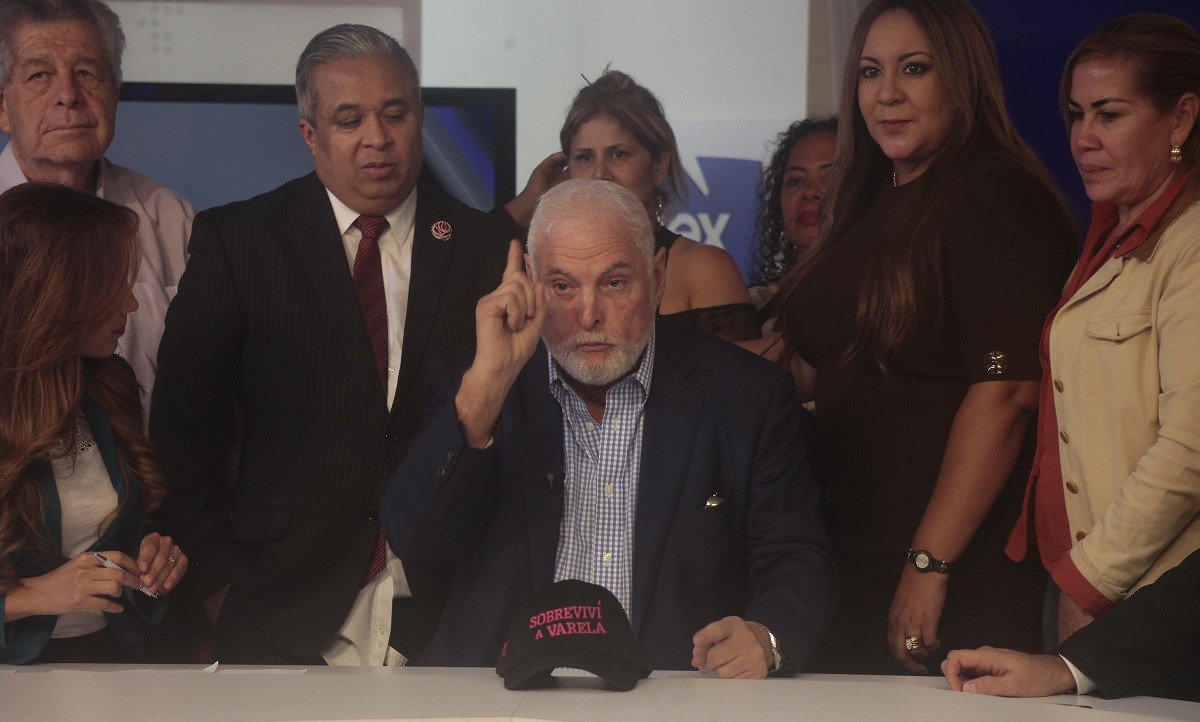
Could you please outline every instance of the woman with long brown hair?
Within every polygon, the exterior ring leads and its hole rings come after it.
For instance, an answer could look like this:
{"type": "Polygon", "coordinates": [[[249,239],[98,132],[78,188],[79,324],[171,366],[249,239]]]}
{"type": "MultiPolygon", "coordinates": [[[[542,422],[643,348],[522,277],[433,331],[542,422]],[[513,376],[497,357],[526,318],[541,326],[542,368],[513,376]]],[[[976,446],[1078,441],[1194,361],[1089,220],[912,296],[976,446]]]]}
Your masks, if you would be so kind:
{"type": "Polygon", "coordinates": [[[991,644],[1023,649],[1037,648],[1043,581],[1036,564],[1014,564],[1002,554],[1005,537],[1017,515],[1030,458],[1040,375],[1037,352],[1039,330],[1069,268],[1074,240],[1069,215],[1049,175],[1016,132],[1006,110],[992,42],[979,17],[965,0],[874,0],[858,19],[844,76],[837,154],[825,220],[816,242],[784,284],[780,326],[790,348],[815,370],[816,434],[815,465],[826,498],[825,521],[839,558],[844,591],[838,613],[811,667],[820,671],[876,673],[927,671],[945,648],[991,644]]]}
{"type": "Polygon", "coordinates": [[[127,314],[137,308],[129,283],[137,267],[138,218],[125,207],[60,186],[30,182],[0,194],[0,608],[5,616],[0,662],[14,664],[37,661],[126,661],[136,659],[143,641],[134,617],[156,622],[165,605],[157,596],[177,586],[188,560],[170,538],[146,529],[146,520],[164,498],[164,480],[143,428],[137,383],[128,364],[114,354],[127,314]]]}

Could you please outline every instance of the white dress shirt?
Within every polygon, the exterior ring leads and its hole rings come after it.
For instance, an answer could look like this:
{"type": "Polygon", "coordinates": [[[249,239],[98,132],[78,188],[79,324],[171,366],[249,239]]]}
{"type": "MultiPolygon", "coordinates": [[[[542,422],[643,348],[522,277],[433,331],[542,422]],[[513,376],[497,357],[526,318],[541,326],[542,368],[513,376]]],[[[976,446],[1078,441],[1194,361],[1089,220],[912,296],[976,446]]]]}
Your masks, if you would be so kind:
{"type": "MultiPolygon", "coordinates": [[[[404,657],[388,646],[391,629],[392,599],[411,596],[401,562],[388,547],[386,568],[359,591],[348,617],[321,655],[328,664],[338,666],[375,666],[404,664],[404,657]]],[[[388,370],[387,407],[390,411],[395,396],[402,351],[409,291],[417,193],[415,189],[402,204],[385,215],[388,225],[378,241],[387,308],[388,370]]],[[[362,233],[353,224],[360,214],[350,209],[327,189],[346,254],[351,274],[362,233]]]]}

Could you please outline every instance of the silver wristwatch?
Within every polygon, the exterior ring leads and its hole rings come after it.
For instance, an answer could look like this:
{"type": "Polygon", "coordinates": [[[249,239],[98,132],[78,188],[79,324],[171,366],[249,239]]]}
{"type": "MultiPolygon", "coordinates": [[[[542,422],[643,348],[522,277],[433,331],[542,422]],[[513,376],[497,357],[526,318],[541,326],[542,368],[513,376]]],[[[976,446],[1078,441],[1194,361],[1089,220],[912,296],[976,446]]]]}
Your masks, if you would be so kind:
{"type": "Polygon", "coordinates": [[[772,664],[767,673],[773,673],[781,669],[787,660],[785,655],[781,649],[774,634],[764,626],[764,630],[766,630],[772,656],[772,664]]]}

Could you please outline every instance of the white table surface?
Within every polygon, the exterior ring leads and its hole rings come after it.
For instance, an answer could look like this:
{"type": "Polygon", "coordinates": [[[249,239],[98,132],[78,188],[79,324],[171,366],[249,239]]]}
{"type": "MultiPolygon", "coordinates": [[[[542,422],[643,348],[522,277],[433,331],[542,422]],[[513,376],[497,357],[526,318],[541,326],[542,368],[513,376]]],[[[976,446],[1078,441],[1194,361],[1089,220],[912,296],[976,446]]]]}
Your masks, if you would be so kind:
{"type": "Polygon", "coordinates": [[[940,678],[813,675],[758,681],[732,681],[704,678],[696,673],[656,673],[627,693],[609,691],[595,678],[563,677],[553,689],[509,692],[491,669],[219,667],[215,672],[202,672],[200,666],[165,666],[146,668],[112,665],[36,665],[21,668],[0,666],[0,719],[4,722],[148,722],[171,721],[190,722],[468,719],[477,722],[497,720],[579,722],[618,720],[633,722],[700,722],[810,720],[828,721],[873,720],[928,722],[947,720],[1107,722],[1121,720],[1200,720],[1200,704],[1145,697],[1117,700],[1067,695],[1038,699],[999,699],[951,692],[940,678]]]}

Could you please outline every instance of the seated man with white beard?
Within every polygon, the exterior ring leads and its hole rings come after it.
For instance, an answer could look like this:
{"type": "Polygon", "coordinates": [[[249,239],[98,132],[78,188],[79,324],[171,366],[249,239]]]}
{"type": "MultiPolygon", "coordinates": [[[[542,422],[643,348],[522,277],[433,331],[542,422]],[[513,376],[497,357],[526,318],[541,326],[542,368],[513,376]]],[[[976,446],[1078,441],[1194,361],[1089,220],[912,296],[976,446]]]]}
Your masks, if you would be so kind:
{"type": "Polygon", "coordinates": [[[389,541],[399,555],[427,563],[458,562],[446,611],[421,665],[495,665],[513,610],[533,592],[560,579],[575,578],[605,586],[619,599],[655,669],[695,668],[724,677],[756,678],[803,663],[825,629],[837,592],[836,572],[817,515],[817,492],[808,470],[799,408],[787,372],[739,348],[655,317],[664,277],[664,253],[654,254],[652,229],[636,196],[609,181],[565,181],[542,197],[530,227],[528,256],[513,242],[503,282],[476,306],[477,347],[435,361],[425,399],[424,428],[388,485],[381,521],[389,541]]]}

